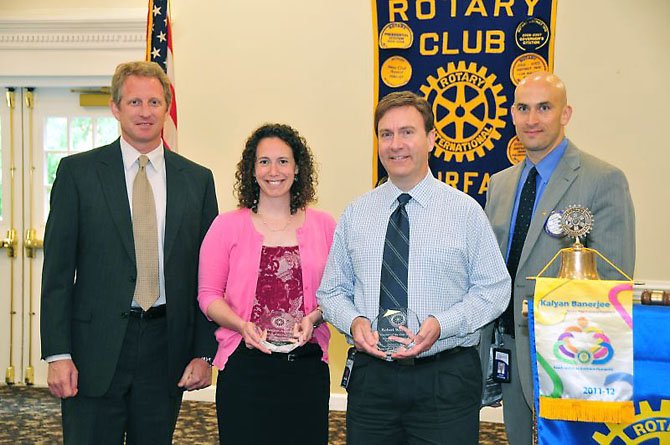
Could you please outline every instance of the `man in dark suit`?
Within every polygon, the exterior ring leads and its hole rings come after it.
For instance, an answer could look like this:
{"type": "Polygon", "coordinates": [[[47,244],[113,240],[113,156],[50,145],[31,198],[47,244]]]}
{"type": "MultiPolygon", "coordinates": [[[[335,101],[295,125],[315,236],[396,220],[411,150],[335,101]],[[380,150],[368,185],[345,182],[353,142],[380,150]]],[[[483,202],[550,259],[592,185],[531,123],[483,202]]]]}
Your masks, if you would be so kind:
{"type": "Polygon", "coordinates": [[[216,351],[214,327],[197,308],[197,268],[200,243],[218,211],[212,172],[162,147],[161,133],[172,97],[168,78],[156,63],[134,62],[119,65],[113,77],[111,110],[121,126],[121,137],[109,145],[61,159],[51,194],[51,208],[46,227],[41,308],[42,357],[49,362],[48,385],[53,395],[62,399],[62,418],[65,444],[122,444],[125,438],[128,444],[170,444],[184,391],[204,388],[211,383],[211,368],[208,360],[216,351]]]}
{"type": "MultiPolygon", "coordinates": [[[[512,115],[518,137],[526,150],[526,160],[492,176],[487,194],[486,211],[513,279],[512,296],[508,309],[497,323],[503,333],[504,347],[511,350],[511,383],[502,383],[504,416],[507,435],[510,445],[530,445],[532,441],[532,416],[533,394],[528,326],[527,319],[521,315],[522,301],[533,296],[535,283],[526,278],[537,275],[561,248],[569,247],[574,240],[560,235],[547,221],[553,212],[561,211],[570,205],[581,205],[590,209],[594,217],[593,229],[581,242],[589,247],[597,250],[632,277],[635,261],[635,224],[634,210],[627,181],[622,171],[580,150],[565,137],[565,127],[570,119],[572,112],[563,82],[553,74],[542,72],[530,75],[519,83],[515,93],[512,115]],[[534,176],[534,202],[525,239],[514,242],[514,233],[519,227],[516,223],[522,213],[521,206],[524,185],[530,176],[534,176]]],[[[480,348],[483,366],[486,367],[494,325],[490,324],[482,333],[480,348]]],[[[625,279],[608,265],[600,262],[597,269],[603,279],[625,279]]],[[[558,261],[544,275],[556,276],[558,261]]]]}

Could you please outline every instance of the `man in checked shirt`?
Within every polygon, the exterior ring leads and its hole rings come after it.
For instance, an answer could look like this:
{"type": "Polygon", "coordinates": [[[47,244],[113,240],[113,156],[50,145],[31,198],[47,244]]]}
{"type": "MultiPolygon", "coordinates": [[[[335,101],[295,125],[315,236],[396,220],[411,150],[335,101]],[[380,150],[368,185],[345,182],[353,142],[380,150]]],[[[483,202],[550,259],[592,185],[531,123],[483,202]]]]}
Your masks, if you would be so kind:
{"type": "Polygon", "coordinates": [[[348,383],[347,444],[477,444],[482,384],[479,355],[476,350],[480,328],[499,316],[508,304],[510,289],[510,279],[494,235],[482,209],[474,199],[434,178],[429,169],[428,160],[435,141],[434,119],[430,104],[412,92],[394,92],[379,101],[374,118],[380,159],[389,176],[388,182],[352,201],[340,218],[317,298],[327,320],[344,333],[356,350],[348,383]],[[420,322],[420,328],[406,331],[406,338],[394,338],[402,345],[390,352],[384,351],[374,321],[389,300],[420,322]],[[404,240],[404,247],[398,247],[398,239],[404,240]]]}

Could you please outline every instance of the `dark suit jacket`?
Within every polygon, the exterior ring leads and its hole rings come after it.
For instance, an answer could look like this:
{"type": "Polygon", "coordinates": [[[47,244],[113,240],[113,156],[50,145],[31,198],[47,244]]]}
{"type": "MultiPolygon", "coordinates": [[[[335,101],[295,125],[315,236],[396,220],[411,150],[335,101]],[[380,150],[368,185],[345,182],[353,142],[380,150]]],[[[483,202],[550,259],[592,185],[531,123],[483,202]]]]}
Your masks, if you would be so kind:
{"type": "MultiPolygon", "coordinates": [[[[582,242],[588,247],[595,249],[632,277],[635,263],[635,215],[627,181],[623,171],[580,150],[569,141],[568,146],[551,177],[534,213],[523,248],[513,288],[513,306],[515,317],[515,342],[517,350],[516,360],[511,366],[517,366],[525,399],[531,407],[533,394],[530,361],[530,349],[527,319],[521,316],[522,301],[533,297],[535,282],[527,279],[538,274],[559,250],[570,246],[575,241],[566,237],[559,239],[549,236],[544,230],[544,225],[551,211],[564,209],[570,205],[581,205],[589,208],[594,217],[593,229],[582,242]]],[[[504,257],[507,250],[511,217],[517,188],[523,165],[519,163],[492,176],[489,186],[485,209],[504,257]]],[[[482,333],[480,348],[483,364],[488,363],[488,355],[493,326],[489,325],[482,333]]],[[[608,265],[598,259],[598,272],[603,279],[626,279],[608,265]]],[[[542,276],[556,276],[560,261],[557,260],[542,276]]]]}
{"type": "MultiPolygon", "coordinates": [[[[100,396],[108,389],[117,364],[128,321],[127,313],[131,305],[135,288],[136,270],[132,223],[119,140],[109,145],[64,158],[60,162],[51,194],[51,207],[45,231],[41,308],[41,329],[42,357],[70,353],[79,372],[79,393],[88,396],[100,396]]],[[[197,306],[197,271],[200,244],[218,211],[212,172],[166,149],[165,160],[167,195],[164,246],[164,271],[167,308],[168,354],[169,391],[177,392],[177,383],[189,361],[195,357],[214,356],[217,347],[214,335],[215,325],[207,321],[197,306]]]]}

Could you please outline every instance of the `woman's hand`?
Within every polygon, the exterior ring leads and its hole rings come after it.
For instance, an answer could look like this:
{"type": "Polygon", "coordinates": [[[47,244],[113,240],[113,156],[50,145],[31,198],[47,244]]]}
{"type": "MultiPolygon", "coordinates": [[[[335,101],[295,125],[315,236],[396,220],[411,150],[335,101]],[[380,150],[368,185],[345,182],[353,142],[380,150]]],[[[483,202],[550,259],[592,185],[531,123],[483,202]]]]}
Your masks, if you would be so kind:
{"type": "Polygon", "coordinates": [[[271,354],[271,351],[260,342],[266,339],[267,332],[262,330],[252,322],[248,321],[243,323],[239,331],[242,336],[244,341],[247,348],[252,349],[257,349],[267,354],[271,354]]]}
{"type": "Polygon", "coordinates": [[[313,334],[314,326],[309,316],[307,316],[302,318],[300,322],[294,325],[294,336],[297,340],[300,346],[302,346],[309,342],[313,334]]]}
{"type": "Polygon", "coordinates": [[[319,326],[323,321],[323,314],[320,308],[318,306],[315,310],[301,319],[300,323],[294,325],[294,336],[301,346],[305,344],[311,340],[315,327],[319,326]]]}

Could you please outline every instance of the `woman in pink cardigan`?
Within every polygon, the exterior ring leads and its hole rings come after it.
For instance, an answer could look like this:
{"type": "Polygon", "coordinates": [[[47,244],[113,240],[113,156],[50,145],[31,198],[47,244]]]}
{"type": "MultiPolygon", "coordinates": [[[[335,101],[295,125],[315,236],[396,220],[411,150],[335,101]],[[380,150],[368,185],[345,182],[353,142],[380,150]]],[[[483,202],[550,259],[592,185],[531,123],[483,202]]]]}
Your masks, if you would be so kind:
{"type": "Polygon", "coordinates": [[[315,295],[320,282],[333,236],[335,221],[329,214],[306,207],[315,200],[316,174],[310,149],[297,131],[287,125],[267,124],[257,129],[249,138],[237,167],[235,188],[239,209],[219,215],[214,221],[203,242],[200,255],[198,300],[202,311],[220,326],[215,333],[219,346],[213,363],[219,370],[216,397],[220,443],[234,445],[271,443],[315,445],[328,443],[328,407],[330,390],[327,351],[330,334],[318,307],[315,295]]]}

